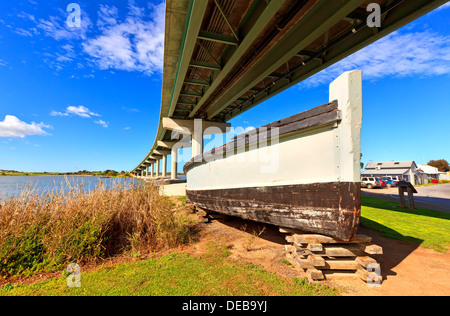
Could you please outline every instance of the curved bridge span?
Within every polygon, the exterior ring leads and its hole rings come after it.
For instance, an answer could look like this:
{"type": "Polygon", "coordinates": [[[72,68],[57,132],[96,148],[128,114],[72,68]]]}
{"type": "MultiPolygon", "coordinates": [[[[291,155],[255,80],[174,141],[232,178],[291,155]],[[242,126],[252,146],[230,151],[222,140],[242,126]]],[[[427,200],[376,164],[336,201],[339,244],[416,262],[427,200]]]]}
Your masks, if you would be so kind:
{"type": "MultiPolygon", "coordinates": [[[[211,0],[166,0],[165,56],[164,60],[162,98],[159,125],[155,141],[148,154],[131,172],[137,175],[149,174],[149,168],[156,166],[159,174],[159,164],[162,159],[163,177],[166,173],[167,155],[172,155],[172,171],[177,169],[176,161],[177,149],[171,132],[183,126],[186,134],[192,135],[193,157],[203,154],[203,130],[196,134],[193,125],[194,119],[202,119],[203,126],[216,127],[223,131],[229,126],[226,122],[264,101],[298,83],[447,2],[447,0],[211,0]]],[[[176,179],[176,172],[172,172],[172,178],[176,179]]]]}

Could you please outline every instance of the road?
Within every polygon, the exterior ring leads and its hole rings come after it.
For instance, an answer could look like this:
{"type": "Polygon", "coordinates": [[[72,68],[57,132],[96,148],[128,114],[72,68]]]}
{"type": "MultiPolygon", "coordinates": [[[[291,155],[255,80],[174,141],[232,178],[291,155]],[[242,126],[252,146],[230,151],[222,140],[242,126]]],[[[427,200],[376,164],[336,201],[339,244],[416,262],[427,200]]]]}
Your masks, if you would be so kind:
{"type": "MultiPolygon", "coordinates": [[[[417,206],[429,208],[450,213],[450,184],[442,184],[438,185],[434,185],[419,187],[415,187],[418,193],[413,195],[416,202],[417,206]]],[[[386,188],[382,189],[362,189],[363,195],[376,196],[382,198],[386,198],[390,200],[394,200],[398,201],[398,188],[391,188],[389,189],[386,188]]]]}

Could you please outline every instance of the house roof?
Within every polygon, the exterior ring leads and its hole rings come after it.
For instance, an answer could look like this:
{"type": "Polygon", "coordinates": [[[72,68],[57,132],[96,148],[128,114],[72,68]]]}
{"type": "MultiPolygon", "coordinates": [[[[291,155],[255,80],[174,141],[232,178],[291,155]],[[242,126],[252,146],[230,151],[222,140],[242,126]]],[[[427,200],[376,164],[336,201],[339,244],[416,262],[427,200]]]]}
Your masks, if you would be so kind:
{"type": "Polygon", "coordinates": [[[414,165],[415,165],[417,169],[417,166],[414,161],[392,161],[388,162],[371,162],[367,164],[366,169],[397,169],[397,168],[401,169],[410,168],[414,165]]]}
{"type": "Polygon", "coordinates": [[[373,170],[375,169],[370,170],[366,170],[360,174],[362,175],[360,176],[375,175],[402,175],[408,172],[409,170],[409,168],[406,168],[402,169],[391,169],[373,170]]]}

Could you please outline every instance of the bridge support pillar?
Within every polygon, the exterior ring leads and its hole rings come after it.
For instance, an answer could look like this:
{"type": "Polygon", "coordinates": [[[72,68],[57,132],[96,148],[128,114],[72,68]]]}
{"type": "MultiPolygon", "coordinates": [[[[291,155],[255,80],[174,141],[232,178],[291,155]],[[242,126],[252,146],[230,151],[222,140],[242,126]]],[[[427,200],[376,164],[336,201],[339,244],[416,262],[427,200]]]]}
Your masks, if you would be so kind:
{"type": "Polygon", "coordinates": [[[164,178],[166,177],[167,169],[167,156],[165,153],[162,157],[162,177],[164,178]]]}
{"type": "Polygon", "coordinates": [[[160,159],[157,159],[156,164],[156,176],[158,179],[159,175],[160,163],[160,159]]]}
{"type": "Polygon", "coordinates": [[[154,163],[152,163],[151,166],[151,178],[155,177],[154,176],[154,163]]]}
{"type": "Polygon", "coordinates": [[[203,154],[203,132],[201,120],[195,120],[195,126],[194,131],[192,135],[192,158],[196,158],[195,157],[203,154]],[[199,126],[199,128],[196,127],[199,126]]]}
{"type": "Polygon", "coordinates": [[[171,149],[171,179],[173,180],[177,179],[177,168],[178,152],[178,148],[175,146],[174,145],[171,149]]]}

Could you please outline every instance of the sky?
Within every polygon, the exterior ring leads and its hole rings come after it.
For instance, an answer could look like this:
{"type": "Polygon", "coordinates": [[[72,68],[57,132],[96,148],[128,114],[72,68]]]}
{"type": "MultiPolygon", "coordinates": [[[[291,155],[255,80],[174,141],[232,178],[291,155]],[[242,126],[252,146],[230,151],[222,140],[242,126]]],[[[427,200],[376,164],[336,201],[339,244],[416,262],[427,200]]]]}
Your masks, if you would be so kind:
{"type": "MultiPolygon", "coordinates": [[[[70,13],[66,8],[72,1],[54,0],[1,0],[0,6],[0,169],[26,171],[69,172],[103,170],[109,169],[130,171],[143,159],[153,145],[158,126],[161,100],[164,30],[164,2],[135,0],[77,0],[81,10],[80,27],[70,27],[66,21],[70,13]]],[[[450,2],[443,6],[299,84],[231,120],[232,126],[258,127],[328,102],[328,88],[330,83],[344,71],[358,69],[363,71],[363,124],[361,138],[362,161],[414,160],[417,164],[439,159],[450,159],[450,2]]]]}

